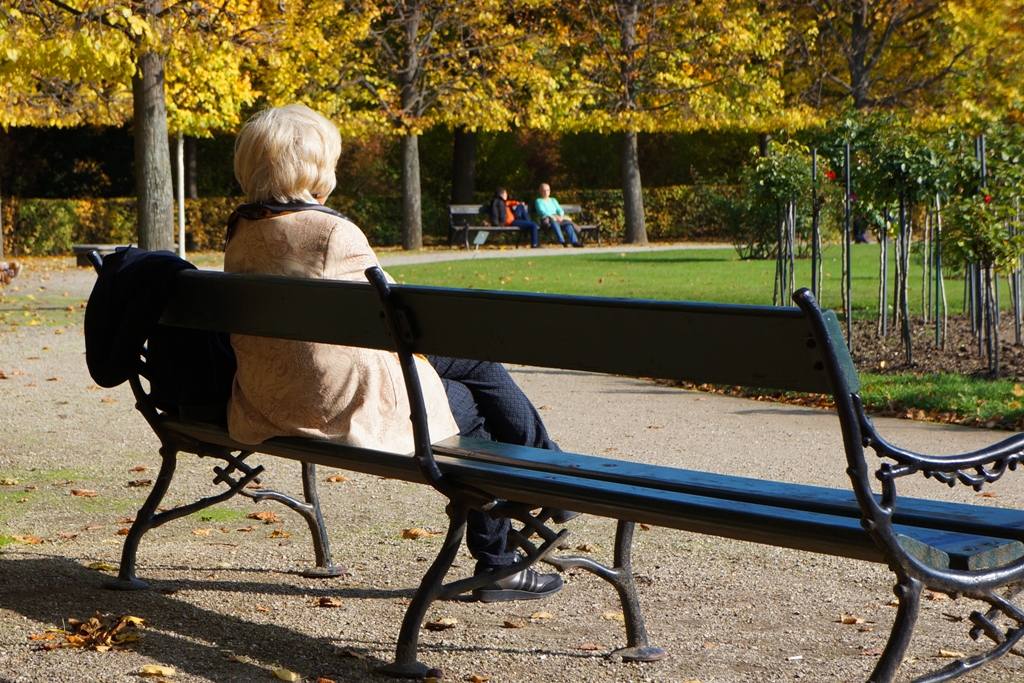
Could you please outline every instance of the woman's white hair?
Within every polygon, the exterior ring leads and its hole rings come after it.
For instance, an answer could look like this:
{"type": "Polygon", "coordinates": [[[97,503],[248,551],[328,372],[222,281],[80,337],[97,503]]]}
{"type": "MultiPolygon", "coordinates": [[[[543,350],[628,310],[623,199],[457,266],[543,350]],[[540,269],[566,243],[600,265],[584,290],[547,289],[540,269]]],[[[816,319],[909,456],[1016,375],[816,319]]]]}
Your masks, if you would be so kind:
{"type": "Polygon", "coordinates": [[[312,203],[329,195],[336,186],[335,170],[341,151],[341,138],[336,126],[323,116],[304,105],[293,104],[259,111],[242,126],[235,143],[234,171],[249,203],[282,203],[301,202],[312,203]]]}

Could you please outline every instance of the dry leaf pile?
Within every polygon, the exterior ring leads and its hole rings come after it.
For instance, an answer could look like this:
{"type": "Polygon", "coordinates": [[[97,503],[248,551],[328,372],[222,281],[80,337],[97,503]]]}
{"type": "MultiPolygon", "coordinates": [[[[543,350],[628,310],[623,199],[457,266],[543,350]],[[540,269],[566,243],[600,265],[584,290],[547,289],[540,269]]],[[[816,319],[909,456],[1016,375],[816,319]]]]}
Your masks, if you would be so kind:
{"type": "Polygon", "coordinates": [[[39,641],[61,641],[44,643],[41,649],[52,650],[64,647],[72,647],[90,649],[101,652],[112,650],[121,645],[139,640],[141,636],[138,628],[146,623],[142,618],[128,615],[116,616],[97,612],[95,616],[87,620],[67,619],[67,629],[53,629],[41,635],[30,635],[28,639],[39,641]]]}

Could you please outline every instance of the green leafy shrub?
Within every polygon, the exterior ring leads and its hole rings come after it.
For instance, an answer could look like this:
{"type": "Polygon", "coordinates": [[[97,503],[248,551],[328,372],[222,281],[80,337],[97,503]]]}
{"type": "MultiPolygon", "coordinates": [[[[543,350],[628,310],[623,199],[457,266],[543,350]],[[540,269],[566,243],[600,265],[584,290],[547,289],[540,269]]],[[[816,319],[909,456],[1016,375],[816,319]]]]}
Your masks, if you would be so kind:
{"type": "Polygon", "coordinates": [[[80,225],[75,201],[69,200],[36,200],[19,203],[14,212],[13,230],[16,253],[39,256],[69,253],[80,225]]]}

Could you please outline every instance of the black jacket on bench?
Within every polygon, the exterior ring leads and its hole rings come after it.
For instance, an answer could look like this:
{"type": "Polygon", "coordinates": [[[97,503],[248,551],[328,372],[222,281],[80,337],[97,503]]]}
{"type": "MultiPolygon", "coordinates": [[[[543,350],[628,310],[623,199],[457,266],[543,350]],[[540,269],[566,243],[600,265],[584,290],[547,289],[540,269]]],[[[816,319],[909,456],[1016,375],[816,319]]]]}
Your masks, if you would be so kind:
{"type": "Polygon", "coordinates": [[[236,361],[227,334],[158,325],[159,319],[172,293],[177,275],[184,270],[195,269],[194,265],[167,251],[148,252],[132,247],[124,247],[105,257],[102,268],[89,298],[85,318],[86,361],[92,377],[100,387],[115,387],[137,373],[151,381],[151,400],[161,410],[200,420],[222,423],[226,418],[226,403],[230,396],[236,361]]]}

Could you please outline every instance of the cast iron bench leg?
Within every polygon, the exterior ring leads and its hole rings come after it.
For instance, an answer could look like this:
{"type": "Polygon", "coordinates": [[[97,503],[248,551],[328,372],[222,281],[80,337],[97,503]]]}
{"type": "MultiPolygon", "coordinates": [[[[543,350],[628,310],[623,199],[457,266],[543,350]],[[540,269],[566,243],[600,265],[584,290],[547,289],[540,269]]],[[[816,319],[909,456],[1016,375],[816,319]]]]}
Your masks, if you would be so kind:
{"type": "Polygon", "coordinates": [[[442,582],[459,553],[466,530],[468,510],[467,505],[450,502],[446,509],[449,519],[449,527],[442,547],[434,561],[424,576],[404,617],[397,643],[395,661],[391,664],[379,668],[378,672],[390,677],[401,678],[423,678],[430,667],[417,661],[418,638],[422,622],[429,606],[442,595],[442,582]]]}
{"type": "Polygon", "coordinates": [[[164,444],[159,450],[162,460],[159,473],[150,494],[136,515],[136,519],[125,538],[118,576],[115,580],[108,582],[105,587],[117,590],[147,590],[150,586],[136,577],[135,570],[138,546],[143,536],[154,524],[154,516],[169,487],[175,471],[178,449],[164,444]]]}
{"type": "Polygon", "coordinates": [[[649,645],[646,629],[634,582],[631,561],[631,548],[635,526],[633,522],[618,520],[614,552],[614,566],[610,568],[588,558],[577,556],[554,556],[545,561],[563,571],[570,568],[581,568],[591,572],[613,585],[618,593],[623,610],[627,639],[627,647],[612,651],[611,656],[618,657],[627,662],[641,661],[646,662],[660,661],[667,656],[664,650],[649,645]]]}
{"type": "Polygon", "coordinates": [[[894,588],[894,593],[898,599],[899,604],[889,640],[870,678],[868,683],[891,683],[903,661],[911,640],[920,611],[920,600],[923,587],[921,582],[911,577],[902,577],[894,588]]]}
{"type": "Polygon", "coordinates": [[[545,541],[539,548],[528,542],[523,532],[512,529],[509,536],[526,555],[519,560],[501,568],[444,584],[443,581],[459,553],[465,533],[470,505],[457,497],[445,507],[450,521],[446,538],[434,562],[424,576],[404,617],[397,644],[395,662],[377,669],[378,673],[397,678],[423,678],[430,667],[417,660],[418,637],[427,609],[436,600],[450,599],[511,575],[529,567],[540,561],[548,561],[549,555],[559,547],[568,535],[568,531],[554,532],[530,514],[526,506],[507,502],[490,510],[491,514],[522,522],[525,527],[537,532],[545,541]]]}
{"type": "Polygon", "coordinates": [[[272,500],[282,504],[302,516],[310,529],[315,555],[315,567],[301,572],[301,575],[310,578],[334,578],[348,573],[345,567],[333,565],[330,552],[328,536],[318,500],[316,480],[316,469],[313,463],[301,462],[302,478],[305,503],[301,502],[282,492],[271,490],[241,490],[240,494],[257,502],[264,500],[272,500]]]}

